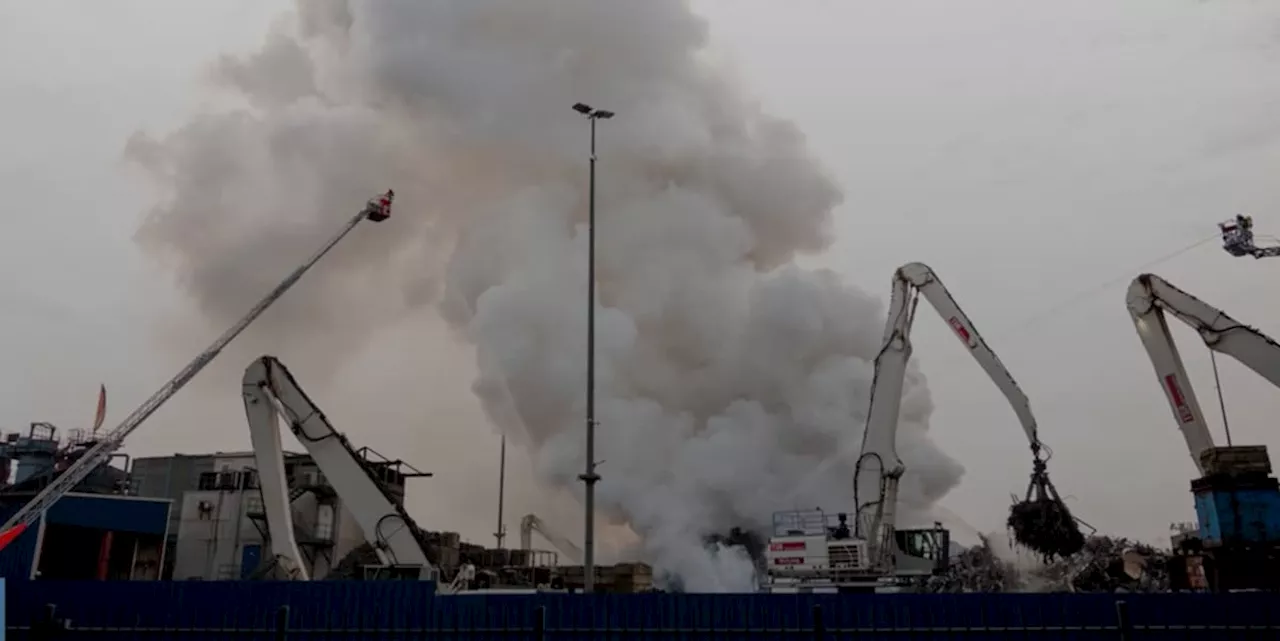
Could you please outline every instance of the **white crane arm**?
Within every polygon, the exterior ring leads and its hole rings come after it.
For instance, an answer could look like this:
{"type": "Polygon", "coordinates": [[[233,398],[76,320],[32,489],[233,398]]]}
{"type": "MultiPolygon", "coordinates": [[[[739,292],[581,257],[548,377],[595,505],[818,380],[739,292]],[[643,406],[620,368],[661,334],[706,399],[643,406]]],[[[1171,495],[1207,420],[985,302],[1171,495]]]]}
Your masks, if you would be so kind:
{"type": "Polygon", "coordinates": [[[1166,311],[1195,330],[1210,349],[1232,357],[1276,386],[1280,388],[1280,344],[1258,330],[1241,323],[1222,311],[1204,302],[1153,274],[1142,274],[1133,280],[1126,294],[1127,307],[1197,469],[1203,472],[1199,457],[1201,452],[1214,446],[1213,438],[1166,320],[1166,311]]]}
{"type": "Polygon", "coordinates": [[[242,390],[253,443],[274,554],[291,558],[295,565],[301,566],[294,537],[276,415],[285,416],[291,429],[352,515],[385,564],[420,566],[426,574],[433,571],[427,552],[417,536],[418,528],[399,501],[389,495],[344,436],[334,429],[325,415],[302,390],[286,367],[274,357],[263,356],[252,363],[245,371],[242,390]]]}
{"type": "Polygon", "coordinates": [[[18,528],[24,529],[39,518],[44,512],[109,459],[123,445],[124,439],[206,367],[241,333],[268,308],[301,279],[303,275],[360,223],[366,219],[379,223],[389,217],[394,196],[394,191],[390,191],[369,201],[364,208],[346,223],[340,231],[261,300],[244,316],[130,414],[115,428],[103,436],[101,440],[9,519],[0,530],[0,542],[8,542],[2,535],[18,528]]]}
{"type": "Polygon", "coordinates": [[[527,551],[532,549],[532,532],[538,532],[561,553],[566,555],[574,564],[582,562],[583,553],[581,549],[571,541],[562,535],[553,531],[536,514],[527,514],[521,520],[520,532],[522,549],[527,551]]]}
{"type": "Polygon", "coordinates": [[[1035,452],[1040,450],[1037,425],[1028,399],[998,357],[985,342],[936,274],[923,263],[909,263],[895,271],[882,349],[876,359],[867,423],[855,474],[855,502],[859,517],[858,523],[871,547],[873,560],[881,565],[892,563],[898,482],[905,468],[896,451],[896,437],[907,364],[913,350],[910,338],[918,294],[922,294],[941,316],[1008,400],[1035,452]],[[873,500],[863,500],[858,491],[873,487],[878,495],[873,500]],[[873,514],[863,515],[866,508],[874,508],[873,514]],[[875,466],[868,468],[863,466],[873,462],[875,466]]]}
{"type": "Polygon", "coordinates": [[[270,543],[270,550],[277,567],[283,570],[289,579],[306,581],[311,579],[304,558],[300,553],[293,525],[294,521],[285,462],[285,455],[278,423],[280,412],[276,405],[276,399],[270,388],[270,363],[263,358],[255,360],[246,370],[242,380],[242,398],[250,430],[250,435],[270,543]]]}

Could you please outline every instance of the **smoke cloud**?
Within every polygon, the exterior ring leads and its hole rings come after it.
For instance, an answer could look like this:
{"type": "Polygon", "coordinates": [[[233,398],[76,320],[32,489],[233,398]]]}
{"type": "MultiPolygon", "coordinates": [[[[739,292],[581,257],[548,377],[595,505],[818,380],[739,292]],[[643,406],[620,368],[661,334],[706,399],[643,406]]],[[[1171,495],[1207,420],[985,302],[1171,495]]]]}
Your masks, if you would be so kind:
{"type": "MultiPolygon", "coordinates": [[[[217,61],[211,75],[227,103],[160,138],[138,134],[127,149],[165,194],[137,235],[144,250],[164,259],[209,319],[229,323],[377,191],[397,188],[396,213],[380,227],[353,234],[254,328],[275,343],[302,348],[336,371],[380,326],[413,314],[438,313],[476,350],[480,375],[472,387],[494,425],[530,451],[544,480],[580,494],[584,433],[587,123],[568,108],[579,99],[619,113],[600,127],[597,346],[599,508],[610,521],[626,523],[643,538],[640,555],[696,592],[750,589],[750,564],[742,554],[707,549],[702,537],[737,526],[768,532],[772,512],[796,507],[850,510],[852,462],[858,449],[885,312],[878,298],[847,285],[831,272],[800,269],[793,260],[829,245],[831,215],[842,196],[792,124],[766,114],[728,76],[702,59],[707,27],[681,0],[470,0],[466,2],[306,0],[280,22],[256,53],[217,61]],[[839,452],[843,462],[814,469],[839,452]]],[[[905,510],[921,515],[958,482],[963,469],[934,445],[926,434],[932,404],[922,375],[912,369],[903,404],[899,451],[909,467],[901,489],[905,510]]],[[[412,401],[429,406],[431,389],[412,401]]],[[[873,275],[877,290],[890,274],[873,275]]]]}

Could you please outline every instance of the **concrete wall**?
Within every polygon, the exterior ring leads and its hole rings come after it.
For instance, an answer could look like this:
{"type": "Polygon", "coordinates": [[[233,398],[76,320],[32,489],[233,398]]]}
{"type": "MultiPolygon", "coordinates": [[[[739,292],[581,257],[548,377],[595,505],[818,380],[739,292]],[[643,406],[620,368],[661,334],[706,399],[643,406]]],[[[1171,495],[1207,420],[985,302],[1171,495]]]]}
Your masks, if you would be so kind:
{"type": "Polygon", "coordinates": [[[134,459],[131,470],[135,491],[138,496],[171,499],[174,507],[170,514],[170,537],[176,537],[181,516],[178,506],[183,502],[185,492],[196,489],[200,473],[214,471],[214,458],[204,455],[193,456],[178,454],[173,456],[140,458],[134,459]]]}
{"type": "Polygon", "coordinates": [[[243,546],[247,544],[261,544],[263,539],[246,514],[247,498],[258,495],[254,491],[187,491],[183,499],[175,553],[173,578],[177,580],[196,579],[214,580],[240,578],[239,568],[243,546]],[[200,510],[201,503],[212,507],[209,511],[200,510]]]}

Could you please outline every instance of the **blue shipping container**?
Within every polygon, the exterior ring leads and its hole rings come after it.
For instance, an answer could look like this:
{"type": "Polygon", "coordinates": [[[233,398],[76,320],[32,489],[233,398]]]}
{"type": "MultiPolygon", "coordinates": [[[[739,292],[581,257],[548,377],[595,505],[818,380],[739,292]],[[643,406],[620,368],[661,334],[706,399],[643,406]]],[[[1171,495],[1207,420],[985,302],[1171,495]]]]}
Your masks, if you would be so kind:
{"type": "Polygon", "coordinates": [[[1266,542],[1280,540],[1280,493],[1274,489],[1257,488],[1235,490],[1225,489],[1204,490],[1195,494],[1195,506],[1200,525],[1200,539],[1209,544],[1220,544],[1226,541],[1266,542]]]}

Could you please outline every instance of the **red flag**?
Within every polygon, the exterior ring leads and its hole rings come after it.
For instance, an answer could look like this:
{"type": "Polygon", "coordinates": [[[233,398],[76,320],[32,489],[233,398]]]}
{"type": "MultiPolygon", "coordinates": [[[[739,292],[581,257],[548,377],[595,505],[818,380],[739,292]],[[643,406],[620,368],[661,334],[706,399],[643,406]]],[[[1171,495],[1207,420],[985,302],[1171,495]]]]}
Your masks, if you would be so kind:
{"type": "Polygon", "coordinates": [[[27,526],[21,523],[5,531],[0,533],[0,550],[2,550],[10,543],[18,538],[23,533],[27,526]]]}
{"type": "Polygon", "coordinates": [[[92,433],[96,434],[98,430],[102,425],[105,419],[106,405],[106,395],[105,386],[103,383],[100,387],[100,393],[98,399],[95,417],[92,429],[92,433]]]}

